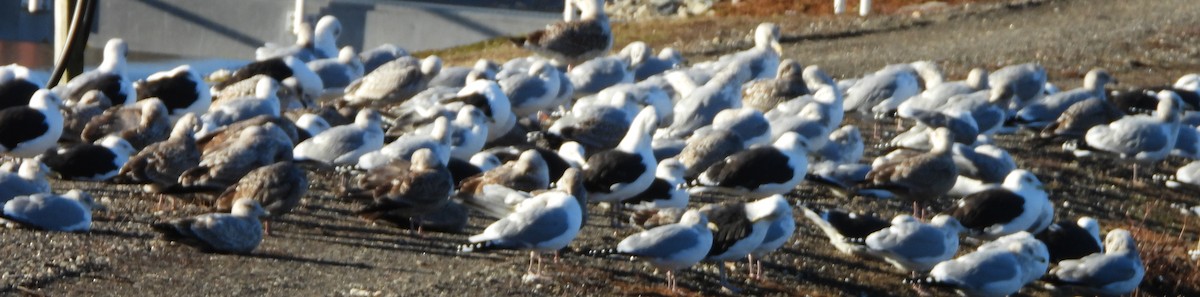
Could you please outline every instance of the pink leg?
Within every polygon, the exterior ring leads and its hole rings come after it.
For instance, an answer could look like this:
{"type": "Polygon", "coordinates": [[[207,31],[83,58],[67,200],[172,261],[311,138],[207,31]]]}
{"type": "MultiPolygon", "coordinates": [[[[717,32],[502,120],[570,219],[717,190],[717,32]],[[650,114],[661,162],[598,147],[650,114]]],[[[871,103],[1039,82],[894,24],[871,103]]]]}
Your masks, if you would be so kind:
{"type": "Polygon", "coordinates": [[[535,253],[534,251],[530,251],[530,260],[529,264],[527,268],[527,274],[533,275],[534,273],[533,268],[535,257],[535,253]]]}
{"type": "Polygon", "coordinates": [[[673,272],[671,271],[667,271],[667,279],[669,288],[672,293],[677,293],[675,277],[673,272]]]}

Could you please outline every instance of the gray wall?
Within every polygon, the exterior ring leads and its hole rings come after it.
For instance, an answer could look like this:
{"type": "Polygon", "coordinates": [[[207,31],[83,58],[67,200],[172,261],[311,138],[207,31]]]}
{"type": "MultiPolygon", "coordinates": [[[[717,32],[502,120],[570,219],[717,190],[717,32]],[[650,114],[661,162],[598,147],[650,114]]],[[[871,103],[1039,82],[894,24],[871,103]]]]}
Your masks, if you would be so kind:
{"type": "MultiPolygon", "coordinates": [[[[295,40],[289,28],[289,16],[295,1],[281,0],[100,0],[94,35],[88,40],[91,47],[102,47],[107,38],[124,37],[133,51],[183,56],[253,59],[255,48],[266,42],[290,44],[295,40]]],[[[337,16],[344,26],[338,45],[351,45],[360,50],[386,43],[393,43],[410,50],[436,49],[466,44],[506,35],[515,35],[539,29],[561,17],[561,13],[523,11],[398,1],[340,0],[308,0],[305,13],[310,17],[328,14],[337,16]]],[[[20,1],[0,0],[0,39],[27,40],[50,40],[52,18],[50,13],[32,16],[19,7],[20,1]]]]}
{"type": "Polygon", "coordinates": [[[49,13],[45,13],[34,15],[28,14],[23,1],[13,0],[0,0],[0,40],[12,40],[31,41],[49,43],[53,43],[53,29],[50,25],[53,21],[53,15],[49,13]]]}

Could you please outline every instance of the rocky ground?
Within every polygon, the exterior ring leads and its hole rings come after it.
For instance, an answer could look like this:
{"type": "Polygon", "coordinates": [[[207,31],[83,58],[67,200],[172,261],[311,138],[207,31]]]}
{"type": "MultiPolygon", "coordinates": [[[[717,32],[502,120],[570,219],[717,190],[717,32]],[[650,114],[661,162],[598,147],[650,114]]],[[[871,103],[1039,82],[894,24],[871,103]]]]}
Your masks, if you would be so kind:
{"type": "MultiPolygon", "coordinates": [[[[96,213],[92,233],[76,234],[0,228],[0,295],[333,295],[337,296],[652,295],[668,294],[664,278],[636,260],[590,258],[573,251],[610,245],[636,230],[609,228],[604,219],[590,221],[572,248],[539,279],[524,281],[528,254],[517,252],[458,254],[454,248],[490,222],[475,217],[463,234],[427,232],[418,236],[398,227],[368,224],[350,214],[362,204],[336,199],[334,191],[342,177],[330,171],[312,170],[309,177],[314,181],[303,205],[273,226],[274,233],[251,255],[208,254],[156,239],[150,222],[206,212],[201,197],[170,197],[144,194],[136,187],[82,182],[54,181],[56,190],[83,189],[100,198],[109,210],[96,213]]],[[[1066,90],[1078,86],[1083,73],[1094,67],[1107,68],[1121,83],[1114,88],[1168,84],[1184,73],[1200,72],[1200,7],[1192,0],[1021,0],[945,6],[868,18],[816,16],[801,13],[769,17],[737,15],[618,24],[618,45],[642,38],[656,47],[675,46],[694,62],[749,46],[748,32],[760,21],[774,21],[783,25],[785,57],[822,66],[837,77],[857,76],[888,64],[924,59],[938,61],[952,79],[959,79],[973,66],[992,68],[1014,63],[1039,62],[1049,70],[1051,80],[1066,90]]],[[[1196,246],[1200,221],[1179,209],[1200,204],[1197,190],[1167,188],[1144,172],[1169,175],[1187,160],[1173,159],[1140,168],[1139,179],[1132,179],[1132,166],[1104,156],[1078,159],[1054,146],[1035,146],[1028,133],[1000,136],[998,142],[1010,151],[1020,166],[1036,173],[1046,184],[1061,220],[1083,215],[1099,217],[1104,230],[1123,228],[1133,230],[1148,271],[1137,294],[1155,296],[1200,295],[1200,264],[1185,253],[1196,246]]],[[[849,257],[836,252],[818,230],[797,213],[798,229],[792,241],[765,261],[766,280],[746,282],[743,262],[736,265],[731,279],[749,295],[919,295],[900,281],[907,275],[880,261],[849,257]]],[[[824,191],[805,185],[789,196],[792,201],[873,211],[889,216],[909,210],[901,201],[837,200],[824,191]]],[[[680,284],[685,295],[728,295],[719,289],[715,266],[705,265],[681,273],[680,284]]],[[[482,57],[504,59],[521,53],[509,46],[495,42],[439,53],[459,63],[482,57]]],[[[890,135],[895,126],[890,120],[880,123],[848,117],[848,121],[859,123],[871,145],[890,135]],[[881,138],[870,138],[878,128],[881,138]]],[[[1051,295],[1039,285],[1031,285],[1022,294],[1051,295]]],[[[943,199],[929,206],[934,211],[946,210],[953,200],[943,199]]],[[[602,219],[605,211],[594,207],[591,214],[602,219]]],[[[701,197],[694,203],[711,202],[717,198],[701,197]]],[[[933,295],[951,295],[949,291],[932,291],[933,295]]]]}

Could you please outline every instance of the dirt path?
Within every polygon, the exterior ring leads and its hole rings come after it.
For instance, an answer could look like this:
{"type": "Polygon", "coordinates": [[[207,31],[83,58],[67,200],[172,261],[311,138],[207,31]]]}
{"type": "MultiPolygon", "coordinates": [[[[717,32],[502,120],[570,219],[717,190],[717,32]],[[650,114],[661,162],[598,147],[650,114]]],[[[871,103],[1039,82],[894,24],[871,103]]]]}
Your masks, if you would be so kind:
{"type": "MultiPolygon", "coordinates": [[[[369,225],[349,215],[359,204],[335,199],[331,191],[340,177],[325,171],[309,173],[314,182],[306,203],[273,228],[275,233],[251,256],[209,254],[157,240],[147,224],[156,220],[204,212],[184,199],[172,200],[143,194],[134,187],[58,181],[55,189],[82,188],[101,198],[111,211],[97,213],[91,234],[64,234],[0,228],[0,294],[67,295],[289,295],[382,296],[593,295],[652,295],[665,293],[664,276],[650,273],[640,262],[591,258],[566,252],[562,265],[552,267],[550,278],[527,283],[521,280],[528,259],[522,252],[456,255],[453,248],[466,240],[466,234],[427,233],[419,237],[399,228],[369,225]]],[[[1053,82],[1070,89],[1090,67],[1105,67],[1125,85],[1167,84],[1186,72],[1200,72],[1200,5],[1193,0],[1055,0],[1023,5],[978,7],[928,14],[919,19],[894,16],[862,20],[851,17],[825,18],[775,18],[784,26],[787,54],[805,64],[819,64],[836,76],[857,75],[888,64],[924,59],[940,61],[952,80],[962,77],[970,66],[994,68],[1000,65],[1036,61],[1048,67],[1053,82]]],[[[1152,295],[1199,295],[1196,275],[1200,271],[1181,254],[1196,238],[1196,219],[1185,219],[1171,204],[1200,205],[1197,193],[1168,190],[1145,179],[1137,183],[1128,182],[1129,166],[1104,158],[1077,160],[1058,151],[1030,149],[1022,135],[1000,137],[1000,144],[1009,149],[1022,167],[1030,168],[1046,182],[1059,206],[1060,219],[1086,214],[1100,216],[1104,230],[1116,227],[1135,228],[1150,270],[1141,290],[1152,295]],[[1176,237],[1184,223],[1190,224],[1180,239],[1176,237]]],[[[793,241],[767,260],[767,281],[751,284],[742,282],[744,265],[739,265],[732,278],[751,295],[916,295],[899,281],[905,276],[881,262],[841,256],[797,211],[799,229],[793,241]]],[[[908,209],[890,202],[836,200],[806,185],[791,198],[811,203],[877,210],[884,216],[908,209]]],[[[683,272],[679,285],[692,294],[717,295],[716,272],[710,267],[683,272]]],[[[612,230],[596,219],[583,232],[575,247],[598,247],[615,242],[633,230],[612,230]]],[[[742,35],[753,22],[746,20],[711,21],[716,36],[742,35]]],[[[1157,173],[1171,173],[1185,161],[1171,160],[1152,169],[1157,173]]],[[[685,53],[720,53],[735,47],[683,48],[685,53]]],[[[466,232],[477,232],[489,222],[475,218],[466,232]]],[[[1042,289],[1029,288],[1031,295],[1047,295],[1042,289]]],[[[604,210],[592,209],[592,217],[602,217],[604,210]]]]}

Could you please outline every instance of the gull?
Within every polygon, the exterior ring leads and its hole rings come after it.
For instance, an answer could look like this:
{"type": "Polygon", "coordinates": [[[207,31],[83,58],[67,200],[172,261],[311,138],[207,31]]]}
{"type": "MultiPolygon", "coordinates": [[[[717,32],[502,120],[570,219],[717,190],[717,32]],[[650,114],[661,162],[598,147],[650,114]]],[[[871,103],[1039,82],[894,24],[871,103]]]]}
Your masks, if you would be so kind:
{"type": "Polygon", "coordinates": [[[490,225],[479,234],[469,237],[469,243],[459,247],[460,252],[472,252],[503,249],[530,250],[530,266],[527,271],[529,275],[540,275],[540,253],[557,251],[565,247],[577,236],[582,223],[582,207],[572,195],[558,191],[548,191],[521,202],[513,212],[490,225]],[[533,269],[534,260],[539,262],[538,269],[533,269]]]}
{"type": "Polygon", "coordinates": [[[952,145],[950,129],[942,128],[936,128],[931,132],[930,140],[933,148],[928,152],[915,156],[885,163],[875,167],[867,174],[867,182],[863,185],[859,185],[860,189],[877,189],[914,201],[914,213],[919,210],[918,204],[920,200],[934,199],[947,193],[956,182],[958,171],[951,152],[952,145]]]}
{"type": "Polygon", "coordinates": [[[704,259],[713,243],[713,232],[708,228],[709,223],[705,215],[696,210],[687,210],[677,223],[658,226],[648,230],[630,235],[617,244],[618,248],[588,251],[592,255],[605,255],[612,254],[627,255],[639,258],[651,263],[655,268],[666,270],[668,286],[671,291],[676,291],[676,271],[690,267],[704,259]]]}
{"type": "Polygon", "coordinates": [[[263,77],[257,83],[254,96],[219,101],[210,106],[209,111],[199,117],[203,126],[197,136],[202,137],[220,128],[236,122],[262,115],[277,117],[281,115],[281,105],[277,93],[279,87],[278,82],[271,78],[263,77]]]}
{"type": "Polygon", "coordinates": [[[406,134],[376,151],[367,153],[358,158],[357,167],[368,170],[391,162],[392,160],[406,158],[419,149],[430,149],[440,163],[444,165],[449,162],[451,153],[450,145],[452,128],[448,119],[444,117],[438,117],[432,124],[432,130],[424,131],[429,134],[413,133],[406,134]]]}
{"type": "Polygon", "coordinates": [[[711,125],[700,130],[707,129],[728,130],[737,133],[744,141],[744,146],[748,147],[760,144],[766,144],[775,139],[771,124],[759,110],[747,107],[722,110],[716,114],[711,125]]]}
{"type": "Polygon", "coordinates": [[[604,89],[618,84],[634,82],[634,73],[628,57],[623,57],[619,55],[612,56],[593,58],[575,66],[570,69],[567,74],[570,82],[573,86],[575,93],[579,95],[586,95],[598,93],[604,89]]]}
{"type": "Polygon", "coordinates": [[[1045,96],[1045,88],[1048,83],[1045,67],[1035,63],[1025,63],[1027,64],[1010,65],[997,70],[988,75],[990,89],[990,97],[995,101],[1008,103],[1005,108],[1012,112],[1020,110],[1031,103],[1035,102],[1045,96]]]}
{"type": "Polygon", "coordinates": [[[132,86],[136,91],[138,100],[143,100],[149,98],[158,98],[165,105],[172,124],[176,122],[187,113],[201,114],[207,112],[212,103],[212,97],[210,87],[190,65],[181,65],[171,70],[154,73],[144,80],[135,81],[132,86]]]}
{"type": "Polygon", "coordinates": [[[16,171],[12,172],[5,170],[0,172],[0,205],[16,197],[37,194],[46,194],[50,193],[51,189],[49,182],[46,178],[49,170],[44,164],[39,161],[31,159],[21,160],[17,166],[16,171]]]}
{"type": "Polygon", "coordinates": [[[782,102],[807,94],[811,92],[803,79],[803,66],[791,59],[785,59],[780,63],[775,78],[755,80],[746,83],[742,90],[743,104],[763,112],[767,112],[782,102]]]}
{"type": "Polygon", "coordinates": [[[1105,241],[1105,252],[1092,254],[1076,260],[1064,260],[1049,272],[1050,283],[1057,287],[1062,287],[1068,291],[1080,294],[1112,296],[1128,294],[1137,288],[1145,274],[1145,268],[1138,252],[1137,244],[1129,230],[1116,229],[1108,232],[1105,241]]]}
{"type": "Polygon", "coordinates": [[[67,143],[80,143],[84,142],[81,136],[88,123],[94,118],[103,114],[112,107],[111,103],[100,90],[91,90],[84,94],[82,98],[73,105],[68,107],[64,106],[62,110],[63,119],[63,131],[59,141],[67,143]]]}
{"type": "Polygon", "coordinates": [[[317,74],[321,79],[325,88],[330,89],[341,90],[354,81],[362,77],[365,73],[364,66],[353,46],[345,46],[340,50],[336,56],[328,58],[310,61],[306,63],[307,67],[317,74]]]}
{"type": "Polygon", "coordinates": [[[689,137],[684,148],[679,154],[677,159],[687,168],[684,175],[686,180],[694,180],[712,165],[720,162],[727,157],[745,149],[744,141],[737,133],[726,130],[713,130],[706,133],[689,137]]]}
{"type": "Polygon", "coordinates": [[[494,204],[489,202],[487,192],[489,185],[499,185],[516,191],[531,192],[548,188],[550,184],[549,170],[545,160],[536,150],[527,150],[522,152],[517,160],[511,161],[478,175],[467,178],[460,183],[456,196],[465,206],[479,211],[495,218],[499,218],[509,213],[506,211],[498,211],[494,204]]]}
{"type": "Polygon", "coordinates": [[[362,155],[381,149],[383,145],[383,132],[381,126],[379,113],[372,109],[363,109],[358,112],[354,123],[331,128],[300,143],[292,150],[296,160],[313,160],[335,165],[348,165],[357,163],[362,155]]]}
{"type": "Polygon", "coordinates": [[[638,211],[668,208],[686,208],[690,197],[689,193],[682,187],[685,185],[684,174],[685,167],[681,162],[675,159],[667,159],[658,163],[655,173],[655,179],[647,189],[639,194],[621,202],[638,211]]]}
{"type": "Polygon", "coordinates": [[[436,87],[447,87],[459,89],[465,86],[468,82],[473,81],[469,78],[472,73],[491,79],[497,78],[496,74],[500,71],[500,66],[488,59],[478,59],[472,67],[454,66],[456,67],[444,67],[428,84],[431,88],[436,87]]]}
{"type": "Polygon", "coordinates": [[[698,184],[705,187],[696,187],[688,190],[694,194],[712,191],[728,191],[754,197],[765,197],[770,195],[788,193],[804,178],[807,168],[808,140],[802,136],[790,132],[781,137],[772,145],[760,145],[734,154],[712,165],[699,176],[698,184]]]}
{"type": "Polygon", "coordinates": [[[864,238],[868,253],[881,257],[902,271],[927,272],[940,262],[951,259],[957,253],[959,245],[959,234],[963,229],[962,225],[952,216],[941,214],[936,216],[927,224],[921,222],[912,216],[902,215],[893,218],[889,227],[874,232],[864,238]]]}
{"type": "Polygon", "coordinates": [[[251,198],[240,198],[234,202],[230,213],[212,213],[152,224],[153,229],[161,234],[164,240],[184,243],[198,248],[205,252],[247,254],[256,249],[263,239],[263,229],[260,219],[268,214],[257,201],[251,198]]]}
{"type": "Polygon", "coordinates": [[[89,231],[92,221],[91,210],[104,210],[104,206],[96,203],[90,195],[76,188],[63,195],[57,195],[42,193],[25,196],[20,196],[7,201],[3,206],[3,212],[0,219],[13,222],[21,226],[50,231],[75,232],[84,232],[89,231]]]}
{"type": "Polygon", "coordinates": [[[131,144],[122,138],[115,135],[110,135],[96,141],[92,144],[81,144],[64,149],[48,151],[41,156],[41,160],[62,179],[78,180],[104,181],[116,176],[129,159],[131,155],[137,152],[131,144]]]}
{"type": "Polygon", "coordinates": [[[765,203],[774,202],[776,210],[774,217],[769,219],[769,226],[766,233],[763,238],[762,243],[757,246],[748,256],[748,262],[751,269],[751,278],[756,279],[762,278],[762,259],[767,255],[777,250],[789,241],[795,231],[796,225],[792,214],[792,210],[788,202],[782,195],[777,194],[767,197],[765,203]]]}
{"type": "Polygon", "coordinates": [[[287,56],[294,57],[305,63],[318,59],[336,57],[338,52],[336,41],[342,31],[342,25],[335,16],[327,15],[320,18],[314,28],[309,28],[307,22],[295,29],[297,34],[296,44],[289,46],[267,43],[263,46],[256,49],[256,60],[264,60],[287,56]]]}
{"type": "MultiPolygon", "coordinates": [[[[512,105],[512,112],[519,117],[528,117],[539,111],[549,108],[558,95],[560,84],[558,71],[545,61],[538,61],[533,64],[526,73],[517,73],[501,79],[497,81],[512,105]]],[[[583,69],[585,64],[575,68],[576,71],[583,69]]]]}
{"type": "Polygon", "coordinates": [[[382,65],[346,86],[343,100],[352,105],[402,103],[426,88],[429,81],[440,71],[442,64],[440,57],[433,55],[420,60],[410,56],[402,57],[382,65]]]}
{"type": "MultiPolygon", "coordinates": [[[[632,197],[646,190],[653,181],[657,161],[654,157],[651,147],[650,133],[657,125],[654,107],[646,107],[637,114],[625,136],[615,149],[595,153],[588,157],[584,170],[584,184],[590,199],[595,201],[613,203],[619,207],[621,201],[632,197]]],[[[614,208],[614,224],[616,213],[614,208]]]]}
{"type": "Polygon", "coordinates": [[[669,47],[661,49],[658,55],[654,56],[651,48],[644,42],[640,41],[636,41],[628,44],[620,53],[631,58],[632,61],[641,61],[633,64],[634,77],[635,81],[643,81],[650,77],[675,68],[683,63],[683,58],[681,54],[673,48],[669,47]]]}
{"type": "Polygon", "coordinates": [[[697,129],[711,124],[716,114],[725,109],[741,107],[741,85],[750,78],[749,68],[732,66],[722,70],[706,83],[688,94],[677,102],[674,108],[672,125],[663,131],[669,137],[682,137],[690,135],[697,129]]]}
{"type": "Polygon", "coordinates": [[[838,164],[849,164],[856,163],[862,158],[865,147],[860,131],[855,125],[845,125],[831,132],[825,145],[815,152],[816,156],[825,161],[829,161],[838,164]]]}
{"type": "Polygon", "coordinates": [[[929,111],[938,109],[949,104],[954,96],[970,94],[978,91],[988,89],[988,74],[986,69],[980,68],[974,68],[968,73],[968,77],[963,81],[958,81],[941,83],[927,89],[915,97],[900,104],[897,110],[897,115],[903,117],[912,117],[913,111],[920,110],[929,111]]]}
{"type": "Polygon", "coordinates": [[[355,212],[367,220],[375,220],[386,213],[398,214],[409,217],[418,217],[439,209],[448,202],[454,188],[450,172],[444,163],[440,162],[431,150],[423,148],[413,152],[410,162],[399,158],[383,166],[373,168],[358,179],[358,186],[370,193],[374,200],[372,204],[355,212]]]}
{"type": "Polygon", "coordinates": [[[536,31],[524,36],[511,38],[512,43],[551,59],[558,65],[575,65],[599,56],[609,51],[612,47],[613,37],[608,18],[604,12],[603,0],[565,0],[573,5],[568,5],[568,11],[572,7],[578,8],[580,14],[578,19],[567,18],[562,22],[547,25],[545,29],[536,31]]]}
{"type": "Polygon", "coordinates": [[[0,66],[0,111],[10,107],[28,105],[29,100],[36,91],[43,88],[42,83],[32,80],[29,75],[31,71],[27,68],[17,64],[9,64],[11,65],[0,66]]]}
{"type": "Polygon", "coordinates": [[[1081,217],[1075,222],[1066,222],[1060,221],[1051,225],[1045,230],[1034,237],[1046,244],[1050,255],[1050,262],[1058,263],[1064,260],[1077,259],[1096,253],[1102,253],[1102,244],[1100,237],[1100,229],[1098,221],[1090,217],[1081,217]]]}
{"type": "Polygon", "coordinates": [[[1123,159],[1135,161],[1134,172],[1134,180],[1137,178],[1137,162],[1153,162],[1164,159],[1174,148],[1180,128],[1181,103],[1179,97],[1170,91],[1164,91],[1157,94],[1159,104],[1155,116],[1138,115],[1125,117],[1105,125],[1098,125],[1088,130],[1084,137],[1088,146],[1099,150],[1117,154],[1123,159]]]}
{"type": "Polygon", "coordinates": [[[1102,69],[1094,69],[1085,74],[1083,87],[1047,96],[1038,101],[1032,102],[1017,112],[1015,116],[1017,122],[1030,127],[1041,128],[1055,120],[1073,104],[1092,98],[1106,99],[1105,85],[1114,81],[1110,74],[1102,69]]]}
{"type": "Polygon", "coordinates": [[[786,201],[777,196],[768,197],[751,202],[744,202],[738,201],[707,205],[701,208],[700,212],[710,218],[709,228],[713,233],[713,244],[706,257],[706,261],[717,263],[720,271],[721,286],[730,290],[737,291],[727,280],[724,262],[737,260],[748,256],[761,245],[770,227],[778,217],[786,214],[790,209],[786,201]]]}
{"type": "Polygon", "coordinates": [[[23,158],[32,158],[55,146],[63,131],[63,116],[60,110],[61,101],[57,95],[43,89],[35,92],[28,106],[10,107],[0,111],[0,153],[23,158]]]}
{"type": "Polygon", "coordinates": [[[1050,139],[1061,138],[1072,140],[1082,139],[1088,130],[1095,126],[1106,125],[1123,117],[1125,113],[1109,101],[1099,98],[1090,98],[1071,105],[1055,121],[1050,123],[1040,132],[1039,136],[1050,139]]]}
{"type": "Polygon", "coordinates": [[[1029,232],[1018,232],[1013,234],[1007,235],[985,243],[979,246],[976,250],[985,250],[989,249],[1004,250],[1011,250],[1015,247],[1021,250],[1028,251],[1032,257],[1020,257],[1019,261],[1023,271],[1021,281],[1027,284],[1039,279],[1046,274],[1050,264],[1049,259],[1050,257],[1048,248],[1042,241],[1038,240],[1029,232]]]}
{"type": "Polygon", "coordinates": [[[192,168],[182,173],[179,179],[179,185],[186,189],[211,190],[222,190],[235,183],[248,173],[256,168],[269,165],[280,161],[292,159],[292,148],[290,139],[283,130],[273,123],[268,123],[262,126],[253,126],[240,131],[236,140],[210,152],[203,154],[200,162],[197,167],[192,168]]]}
{"type": "Polygon", "coordinates": [[[754,31],[754,47],[749,49],[722,56],[715,62],[708,66],[711,70],[731,67],[746,68],[749,72],[749,77],[745,80],[756,79],[768,79],[775,74],[779,66],[782,49],[779,40],[781,36],[780,28],[776,23],[765,22],[759,24],[754,31]]]}
{"type": "Polygon", "coordinates": [[[139,150],[150,144],[164,140],[168,137],[172,124],[166,107],[163,102],[154,98],[137,102],[133,105],[111,108],[91,119],[80,133],[80,138],[86,142],[94,142],[110,135],[116,135],[125,139],[135,148],[139,150]]]}
{"type": "Polygon", "coordinates": [[[190,113],[184,115],[174,126],[168,139],[149,145],[129,158],[118,174],[117,178],[120,182],[147,183],[151,184],[147,189],[151,192],[155,192],[162,187],[175,184],[183,172],[199,164],[201,155],[193,133],[198,125],[198,119],[195,114],[190,113]]]}
{"type": "MultiPolygon", "coordinates": [[[[277,219],[288,213],[301,203],[301,199],[308,189],[309,180],[305,172],[290,160],[285,160],[253,170],[245,175],[235,184],[230,186],[216,198],[214,205],[217,210],[224,212],[232,210],[238,199],[254,199],[266,210],[270,219],[277,219]]],[[[264,221],[264,229],[269,235],[270,231],[269,221],[264,221]]]]}
{"type": "MultiPolygon", "coordinates": [[[[222,100],[221,98],[236,98],[253,94],[244,92],[252,92],[256,89],[252,87],[246,90],[238,86],[241,82],[259,75],[266,75],[280,84],[286,86],[285,90],[290,90],[298,92],[300,97],[304,99],[303,102],[312,102],[321,96],[324,90],[324,86],[319,76],[315,73],[302,61],[294,57],[274,58],[252,62],[232,72],[229,76],[212,85],[210,92],[214,95],[214,104],[222,100]]],[[[257,83],[259,79],[252,82],[257,83]]]]}
{"type": "Polygon", "coordinates": [[[956,143],[952,149],[953,157],[959,170],[959,174],[953,188],[947,194],[954,196],[964,196],[987,189],[990,185],[1002,183],[1009,173],[1016,169],[1016,164],[1011,155],[1004,149],[994,145],[984,144],[973,147],[956,143]]]}
{"type": "Polygon", "coordinates": [[[75,77],[65,84],[54,88],[53,91],[66,102],[76,102],[89,90],[101,90],[107,98],[109,98],[114,106],[131,106],[136,100],[136,94],[131,81],[127,77],[126,57],[128,53],[128,45],[123,39],[114,38],[107,41],[103,51],[103,59],[100,65],[95,69],[75,77]]]}
{"type": "Polygon", "coordinates": [[[363,63],[364,69],[364,73],[369,73],[386,63],[397,59],[401,57],[410,55],[406,50],[390,43],[385,43],[373,49],[364,51],[359,54],[360,59],[363,63]]]}
{"type": "Polygon", "coordinates": [[[891,227],[890,222],[870,214],[849,212],[835,209],[823,210],[819,213],[810,207],[801,205],[802,209],[806,218],[819,227],[836,249],[844,253],[854,255],[869,255],[864,239],[873,233],[891,227]]]}
{"type": "Polygon", "coordinates": [[[1037,248],[1033,248],[1017,243],[1013,243],[1002,246],[986,249],[981,248],[973,252],[935,265],[927,278],[911,279],[906,279],[904,283],[909,283],[953,288],[961,294],[968,296],[993,296],[997,297],[1010,295],[1015,293],[1029,282],[1025,280],[1029,277],[1024,262],[1046,261],[1039,256],[1037,248]]]}
{"type": "Polygon", "coordinates": [[[875,106],[880,105],[882,109],[890,109],[883,102],[897,106],[909,98],[917,95],[919,91],[918,76],[914,67],[909,64],[898,64],[889,66],[858,79],[856,83],[845,90],[844,110],[849,111],[857,111],[861,113],[872,112],[875,106]]]}
{"type": "Polygon", "coordinates": [[[1052,208],[1052,204],[1048,199],[1041,182],[1029,171],[1018,169],[1009,173],[1001,186],[967,195],[957,202],[957,207],[952,213],[968,231],[968,235],[989,239],[993,239],[1003,236],[1037,228],[1038,221],[1042,219],[1044,209],[1048,206],[1052,208]]]}
{"type": "Polygon", "coordinates": [[[331,124],[319,115],[311,113],[306,113],[301,115],[295,120],[295,124],[297,127],[298,139],[301,141],[311,138],[331,128],[331,124]]]}

